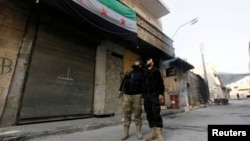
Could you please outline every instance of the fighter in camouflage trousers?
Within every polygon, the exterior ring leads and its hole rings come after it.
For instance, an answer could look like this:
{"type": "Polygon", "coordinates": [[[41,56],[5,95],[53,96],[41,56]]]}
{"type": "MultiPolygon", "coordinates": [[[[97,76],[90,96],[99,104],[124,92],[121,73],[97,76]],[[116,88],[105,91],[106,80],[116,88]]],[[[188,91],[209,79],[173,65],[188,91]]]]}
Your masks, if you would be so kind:
{"type": "MultiPolygon", "coordinates": [[[[131,118],[132,112],[134,115],[134,120],[135,124],[139,131],[141,128],[142,124],[141,113],[142,115],[141,100],[141,94],[131,95],[124,94],[123,108],[124,114],[124,121],[123,123],[124,127],[129,127],[131,123],[131,118]]],[[[141,138],[140,136],[139,139],[141,138]]]]}
{"type": "Polygon", "coordinates": [[[123,80],[119,90],[119,94],[121,97],[121,95],[124,91],[123,98],[123,108],[124,120],[123,124],[124,130],[123,134],[121,138],[122,140],[126,140],[129,136],[129,129],[131,122],[131,118],[132,112],[134,115],[135,122],[136,128],[136,136],[139,140],[143,139],[141,132],[142,122],[141,116],[142,112],[141,95],[142,90],[141,87],[142,75],[143,77],[144,72],[142,68],[142,62],[138,60],[132,65],[133,70],[132,70],[127,73],[126,74],[123,80]]]}

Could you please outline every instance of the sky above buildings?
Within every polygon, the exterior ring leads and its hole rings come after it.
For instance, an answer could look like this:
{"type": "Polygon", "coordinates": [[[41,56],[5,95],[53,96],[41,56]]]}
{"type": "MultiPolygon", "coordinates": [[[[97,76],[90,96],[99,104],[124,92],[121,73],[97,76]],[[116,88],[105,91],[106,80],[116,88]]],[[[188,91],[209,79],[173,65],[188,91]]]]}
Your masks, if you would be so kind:
{"type": "Polygon", "coordinates": [[[200,48],[200,44],[203,44],[204,48],[204,56],[205,64],[210,63],[215,65],[217,69],[217,72],[240,73],[249,73],[249,55],[248,51],[250,39],[250,0],[163,0],[170,10],[170,13],[162,18],[163,32],[171,38],[173,39],[173,47],[174,47],[176,56],[186,60],[197,68],[198,67],[202,66],[202,62],[200,48]],[[185,23],[197,17],[198,17],[198,22],[192,25],[185,23]],[[181,27],[175,35],[175,33],[180,26],[181,27]]]}

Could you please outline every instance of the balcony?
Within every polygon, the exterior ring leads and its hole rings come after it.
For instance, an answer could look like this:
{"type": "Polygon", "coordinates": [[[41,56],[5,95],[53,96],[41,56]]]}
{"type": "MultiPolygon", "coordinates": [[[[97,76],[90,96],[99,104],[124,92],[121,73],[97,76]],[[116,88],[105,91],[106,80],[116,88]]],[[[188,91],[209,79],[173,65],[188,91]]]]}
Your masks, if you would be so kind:
{"type": "Polygon", "coordinates": [[[169,9],[168,8],[164,3],[164,2],[161,1],[163,0],[133,0],[140,5],[142,5],[146,10],[150,11],[155,18],[160,18],[168,14],[169,13],[169,9]]]}
{"type": "Polygon", "coordinates": [[[174,57],[175,56],[174,51],[173,45],[173,41],[160,30],[155,27],[148,22],[144,19],[137,15],[137,27],[138,37],[148,43],[157,48],[163,52],[169,55],[170,56],[174,57]]]}

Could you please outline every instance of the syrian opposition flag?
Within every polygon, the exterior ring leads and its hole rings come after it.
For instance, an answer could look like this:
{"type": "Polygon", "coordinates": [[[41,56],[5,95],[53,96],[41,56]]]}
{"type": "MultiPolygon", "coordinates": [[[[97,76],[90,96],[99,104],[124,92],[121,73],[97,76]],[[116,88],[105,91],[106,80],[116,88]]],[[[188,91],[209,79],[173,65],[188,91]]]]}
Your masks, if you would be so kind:
{"type": "Polygon", "coordinates": [[[81,21],[87,22],[97,28],[105,32],[109,33],[122,39],[125,40],[129,41],[135,44],[136,44],[137,40],[137,32],[136,13],[135,11],[123,4],[117,0],[40,0],[40,1],[51,5],[77,18],[81,21]]]}

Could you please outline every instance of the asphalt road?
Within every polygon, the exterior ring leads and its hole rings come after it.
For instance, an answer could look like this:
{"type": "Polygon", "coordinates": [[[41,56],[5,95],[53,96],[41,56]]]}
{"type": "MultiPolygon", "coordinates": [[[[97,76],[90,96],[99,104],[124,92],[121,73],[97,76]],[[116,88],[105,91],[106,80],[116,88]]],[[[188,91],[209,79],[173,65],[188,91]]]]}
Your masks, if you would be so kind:
{"type": "MultiPolygon", "coordinates": [[[[166,141],[208,141],[208,125],[213,124],[225,125],[238,124],[250,125],[250,99],[245,99],[243,100],[230,100],[228,105],[215,105],[213,104],[209,106],[202,108],[197,109],[187,112],[177,114],[170,116],[163,116],[164,122],[164,135],[166,141]]],[[[80,132],[76,132],[68,134],[57,135],[45,136],[38,138],[31,139],[28,141],[119,141],[123,130],[122,125],[116,125],[88,131],[80,132]]],[[[130,137],[125,141],[136,141],[135,132],[135,128],[134,123],[132,123],[130,133],[130,137]]],[[[146,120],[143,123],[142,132],[144,136],[150,131],[146,120]]]]}

